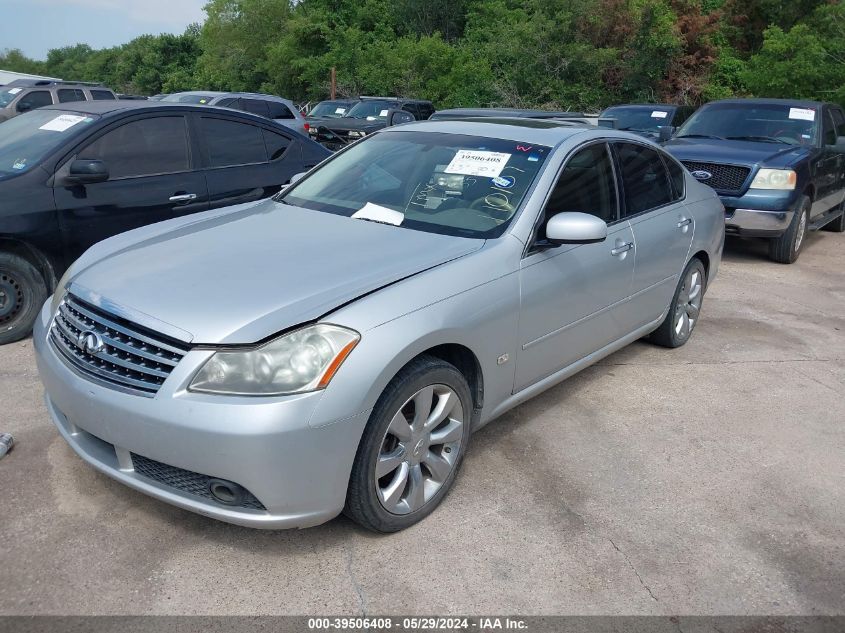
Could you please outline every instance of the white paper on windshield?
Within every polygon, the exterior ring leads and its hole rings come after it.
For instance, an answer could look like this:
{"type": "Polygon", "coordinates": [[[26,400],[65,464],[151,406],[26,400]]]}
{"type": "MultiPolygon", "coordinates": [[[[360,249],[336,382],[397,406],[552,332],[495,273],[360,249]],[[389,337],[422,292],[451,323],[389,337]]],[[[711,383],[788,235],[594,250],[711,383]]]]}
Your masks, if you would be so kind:
{"type": "Polygon", "coordinates": [[[369,220],[382,223],[398,226],[403,222],[405,215],[401,212],[397,211],[368,202],[351,216],[352,218],[369,220]]]}
{"type": "Polygon", "coordinates": [[[42,130],[62,132],[79,123],[88,118],[84,116],[64,114],[66,115],[60,115],[39,127],[42,130]]]}
{"type": "Polygon", "coordinates": [[[344,114],[346,110],[344,107],[339,107],[335,109],[335,113],[338,114],[344,114]]]}
{"type": "Polygon", "coordinates": [[[811,109],[801,108],[790,108],[788,117],[791,119],[795,119],[811,121],[815,120],[815,110],[811,109]]]}
{"type": "Polygon", "coordinates": [[[379,116],[382,117],[386,117],[388,114],[388,109],[383,109],[382,111],[381,109],[379,116]]]}
{"type": "Polygon", "coordinates": [[[506,165],[512,154],[479,150],[459,150],[444,171],[450,174],[458,174],[491,178],[498,177],[506,165]]]}
{"type": "Polygon", "coordinates": [[[8,90],[9,94],[15,95],[21,92],[22,90],[22,88],[13,88],[8,90]]]}
{"type": "Polygon", "coordinates": [[[666,118],[668,113],[664,111],[652,111],[651,116],[651,118],[659,118],[661,119],[666,118]]]}

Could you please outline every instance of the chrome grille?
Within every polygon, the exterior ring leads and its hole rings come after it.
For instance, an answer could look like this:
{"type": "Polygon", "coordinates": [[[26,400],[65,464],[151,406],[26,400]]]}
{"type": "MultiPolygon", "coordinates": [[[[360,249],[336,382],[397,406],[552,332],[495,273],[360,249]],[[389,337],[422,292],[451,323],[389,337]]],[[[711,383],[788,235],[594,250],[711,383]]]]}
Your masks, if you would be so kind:
{"type": "Polygon", "coordinates": [[[690,172],[701,171],[705,171],[711,173],[712,177],[706,180],[699,181],[718,191],[729,193],[735,193],[740,191],[748,176],[751,170],[749,167],[703,162],[685,161],[681,161],[690,172]]]}
{"type": "Polygon", "coordinates": [[[116,316],[107,313],[71,295],[67,295],[60,306],[51,328],[50,339],[65,361],[74,368],[105,383],[150,395],[155,394],[188,350],[188,346],[145,330],[116,316]],[[95,333],[102,344],[99,349],[93,352],[82,344],[79,337],[84,333],[95,333]]]}

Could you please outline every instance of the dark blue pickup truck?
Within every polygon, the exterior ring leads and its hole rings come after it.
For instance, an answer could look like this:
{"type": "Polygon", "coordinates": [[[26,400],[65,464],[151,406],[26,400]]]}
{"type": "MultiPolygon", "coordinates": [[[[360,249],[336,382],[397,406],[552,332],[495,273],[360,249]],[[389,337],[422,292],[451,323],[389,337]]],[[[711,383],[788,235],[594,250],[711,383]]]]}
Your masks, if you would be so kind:
{"type": "Polygon", "coordinates": [[[717,190],[726,211],[726,234],[769,238],[769,255],[775,262],[793,263],[800,253],[806,231],[823,228],[838,232],[845,231],[845,115],[838,105],[812,101],[768,99],[734,99],[708,103],[689,118],[665,148],[685,165],[695,178],[717,190]]]}

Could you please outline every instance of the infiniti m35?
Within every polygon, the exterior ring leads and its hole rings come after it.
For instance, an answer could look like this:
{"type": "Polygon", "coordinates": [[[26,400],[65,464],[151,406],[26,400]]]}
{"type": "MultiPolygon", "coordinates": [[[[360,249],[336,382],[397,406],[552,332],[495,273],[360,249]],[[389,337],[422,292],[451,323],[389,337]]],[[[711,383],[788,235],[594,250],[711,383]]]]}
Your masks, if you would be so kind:
{"type": "Polygon", "coordinates": [[[50,416],[65,440],[88,464],[125,484],[168,503],[234,524],[265,528],[304,527],[322,523],[343,512],[371,530],[389,532],[407,528],[434,510],[451,488],[474,431],[521,402],[641,337],[670,348],[685,344],[700,319],[703,298],[719,267],[724,237],[724,210],[715,193],[652,142],[630,133],[562,122],[489,119],[413,123],[385,129],[343,150],[270,199],[170,220],[112,237],[91,248],[71,266],[37,319],[34,338],[50,416]]]}

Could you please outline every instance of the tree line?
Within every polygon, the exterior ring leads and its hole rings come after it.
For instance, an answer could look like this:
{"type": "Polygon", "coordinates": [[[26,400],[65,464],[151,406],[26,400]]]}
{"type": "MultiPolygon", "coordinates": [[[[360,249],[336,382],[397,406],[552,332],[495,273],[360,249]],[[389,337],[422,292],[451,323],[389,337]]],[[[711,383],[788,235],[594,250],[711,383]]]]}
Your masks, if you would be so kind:
{"type": "Polygon", "coordinates": [[[101,82],[122,93],[149,94],[196,89],[270,92],[304,103],[328,97],[330,68],[337,68],[338,92],[343,95],[374,94],[430,98],[438,108],[465,106],[507,106],[590,111],[618,102],[669,102],[693,105],[730,96],[793,97],[845,102],[845,5],[839,0],[513,0],[209,0],[203,25],[190,25],[182,35],[144,35],[118,47],[95,50],[84,44],[50,50],[45,61],[29,59],[19,50],[0,51],[0,68],[77,80],[101,82]]]}

